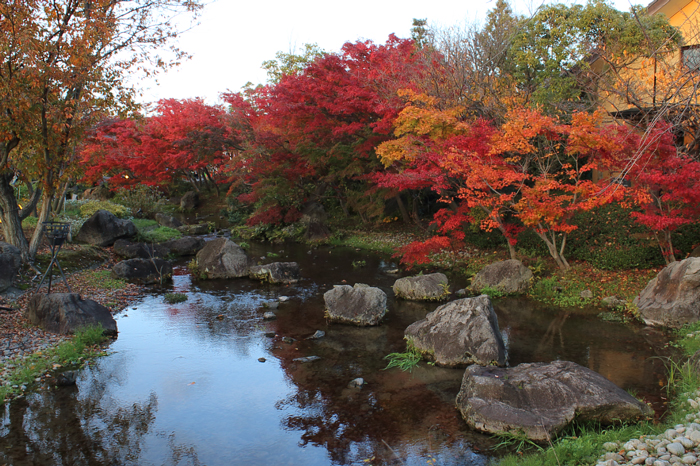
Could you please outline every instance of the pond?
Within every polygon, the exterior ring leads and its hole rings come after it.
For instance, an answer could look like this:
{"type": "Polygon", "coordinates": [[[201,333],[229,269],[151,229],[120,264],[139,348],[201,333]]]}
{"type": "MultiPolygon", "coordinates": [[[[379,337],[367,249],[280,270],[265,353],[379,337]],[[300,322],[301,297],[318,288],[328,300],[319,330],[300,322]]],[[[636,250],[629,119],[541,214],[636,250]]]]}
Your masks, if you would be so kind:
{"type": "MultiPolygon", "coordinates": [[[[0,432],[0,464],[19,465],[413,465],[478,465],[490,463],[497,440],[469,429],[453,405],[464,370],[441,368],[422,363],[411,373],[386,368],[385,354],[404,351],[403,331],[438,305],[394,300],[391,287],[397,276],[388,273],[397,266],[386,258],[354,249],[252,244],[249,254],[262,262],[297,261],[305,278],[299,284],[288,286],[268,285],[246,279],[193,281],[183,263],[176,267],[172,288],[154,291],[116,316],[120,335],[110,346],[111,354],[98,360],[80,373],[77,385],[36,393],[5,405],[0,432]],[[361,328],[325,322],[323,294],[335,284],[360,282],[379,287],[387,292],[389,313],[379,327],[361,328]],[[163,293],[174,290],[188,294],[188,301],[174,305],[164,304],[163,293]],[[279,304],[276,320],[263,321],[266,303],[277,302],[282,295],[290,299],[279,304]],[[347,387],[354,378],[363,377],[367,384],[360,389],[347,387]],[[305,364],[293,360],[305,356],[318,356],[322,359],[305,364]],[[308,340],[318,329],[326,332],[322,339],[308,340]]],[[[568,359],[592,369],[653,404],[659,414],[662,410],[667,335],[651,328],[600,321],[594,311],[567,311],[545,307],[526,299],[500,299],[494,303],[511,364],[568,359]]],[[[450,277],[452,292],[465,285],[464,278],[450,277]]]]}

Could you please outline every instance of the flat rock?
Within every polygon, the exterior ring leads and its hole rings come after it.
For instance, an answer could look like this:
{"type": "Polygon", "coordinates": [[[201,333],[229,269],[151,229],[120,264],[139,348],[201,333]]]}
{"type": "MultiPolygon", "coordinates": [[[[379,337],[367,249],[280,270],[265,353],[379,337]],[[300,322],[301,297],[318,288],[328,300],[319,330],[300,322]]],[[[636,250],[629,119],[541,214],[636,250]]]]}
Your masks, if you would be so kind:
{"type": "Polygon", "coordinates": [[[115,242],[113,247],[115,254],[121,257],[129,259],[138,258],[146,259],[155,258],[161,258],[170,254],[170,249],[161,244],[134,243],[126,239],[120,239],[115,242]]]}
{"type": "Polygon", "coordinates": [[[508,433],[521,433],[534,441],[547,441],[561,431],[572,421],[594,421],[605,425],[625,421],[633,421],[653,415],[651,408],[633,397],[596,372],[569,361],[555,361],[551,363],[540,363],[522,364],[512,368],[500,368],[492,366],[471,366],[466,369],[456,404],[467,424],[476,429],[493,434],[508,433]]]}
{"type": "Polygon", "coordinates": [[[183,256],[188,256],[197,254],[205,245],[205,241],[204,239],[191,236],[186,236],[168,241],[161,244],[168,248],[172,254],[183,256]]]}
{"type": "Polygon", "coordinates": [[[205,223],[204,224],[200,224],[188,225],[183,225],[175,228],[184,235],[204,235],[210,232],[210,225],[205,223]]]}
{"type": "Polygon", "coordinates": [[[325,336],[325,332],[321,330],[317,330],[314,334],[306,338],[306,340],[315,340],[323,338],[325,336]]]}
{"type": "Polygon", "coordinates": [[[449,296],[449,286],[447,276],[441,273],[432,273],[434,274],[421,275],[401,278],[396,280],[393,286],[393,290],[396,297],[408,300],[429,301],[439,301],[446,300],[449,296]]]}
{"type": "Polygon", "coordinates": [[[700,258],[689,258],[682,261],[676,261],[666,267],[653,279],[649,283],[634,301],[644,322],[648,325],[679,328],[686,324],[693,323],[700,319],[700,258]]]}
{"type": "Polygon", "coordinates": [[[111,246],[119,239],[126,239],[134,237],[137,232],[135,225],[131,220],[123,220],[118,218],[107,210],[99,210],[84,222],[75,238],[77,241],[86,243],[101,247],[106,247],[111,246]]]}
{"type": "Polygon", "coordinates": [[[249,277],[255,279],[277,284],[293,284],[298,282],[301,277],[299,265],[295,262],[276,262],[270,264],[251,266],[249,270],[249,277]]]}
{"type": "Polygon", "coordinates": [[[489,297],[485,294],[478,297],[459,299],[440,306],[435,311],[428,313],[424,319],[410,325],[405,331],[405,337],[409,344],[421,352],[426,358],[431,359],[438,365],[449,367],[459,367],[471,364],[490,365],[488,364],[506,365],[507,354],[498,325],[498,320],[489,297]]]}
{"type": "Polygon", "coordinates": [[[146,259],[136,258],[122,261],[116,264],[112,270],[112,274],[116,277],[121,278],[133,283],[144,284],[151,284],[164,283],[171,280],[173,271],[172,266],[170,262],[162,259],[146,259]]]}
{"type": "Polygon", "coordinates": [[[329,320],[361,326],[377,325],[386,314],[387,298],[386,293],[377,288],[362,284],[355,284],[354,286],[344,285],[335,285],[334,288],[323,294],[326,307],[326,316],[329,320]]]}
{"type": "Polygon", "coordinates": [[[478,293],[485,288],[492,288],[507,294],[524,293],[528,290],[533,276],[532,272],[518,260],[511,259],[509,260],[496,262],[485,267],[472,279],[471,286],[472,291],[478,293]]]}
{"type": "Polygon", "coordinates": [[[307,356],[309,357],[304,357],[294,358],[293,360],[294,362],[305,363],[313,362],[321,359],[320,357],[316,356],[307,356]]]}
{"type": "Polygon", "coordinates": [[[44,294],[35,294],[30,298],[24,313],[29,322],[51,332],[62,334],[72,334],[80,328],[101,324],[106,335],[117,335],[117,325],[108,308],[90,299],[82,299],[79,294],[63,293],[53,293],[48,295],[44,294]]]}
{"type": "Polygon", "coordinates": [[[247,276],[251,265],[251,261],[243,249],[235,243],[225,238],[218,238],[206,243],[204,247],[197,253],[196,258],[197,266],[201,272],[209,279],[224,278],[235,278],[247,276]]]}

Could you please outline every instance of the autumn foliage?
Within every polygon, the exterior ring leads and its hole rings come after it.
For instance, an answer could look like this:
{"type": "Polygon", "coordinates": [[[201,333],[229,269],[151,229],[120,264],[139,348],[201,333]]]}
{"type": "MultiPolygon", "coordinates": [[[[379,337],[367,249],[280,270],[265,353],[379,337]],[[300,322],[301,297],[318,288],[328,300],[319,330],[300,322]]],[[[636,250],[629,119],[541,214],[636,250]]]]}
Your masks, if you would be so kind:
{"type": "Polygon", "coordinates": [[[82,161],[85,167],[85,181],[97,182],[108,176],[112,187],[129,186],[137,184],[156,186],[172,182],[179,178],[190,180],[196,187],[204,180],[214,182],[239,144],[235,131],[227,124],[227,114],[223,108],[209,105],[198,99],[180,101],[172,99],[159,101],[154,116],[138,119],[118,119],[104,121],[96,127],[83,143],[81,151],[82,161]]]}

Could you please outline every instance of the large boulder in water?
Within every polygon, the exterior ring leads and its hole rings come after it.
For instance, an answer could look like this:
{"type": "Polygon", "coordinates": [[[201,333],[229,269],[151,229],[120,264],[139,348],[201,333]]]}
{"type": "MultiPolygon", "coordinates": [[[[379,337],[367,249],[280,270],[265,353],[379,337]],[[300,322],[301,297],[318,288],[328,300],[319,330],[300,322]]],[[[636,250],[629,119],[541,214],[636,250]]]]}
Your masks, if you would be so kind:
{"type": "Polygon", "coordinates": [[[485,267],[472,279],[471,288],[474,292],[480,292],[485,288],[492,288],[500,291],[506,294],[521,293],[525,293],[529,288],[533,275],[531,271],[518,260],[511,259],[509,260],[496,262],[485,267]]]}
{"type": "Polygon", "coordinates": [[[53,293],[48,295],[42,294],[36,294],[31,297],[25,310],[24,315],[31,323],[51,332],[63,334],[72,334],[77,330],[86,326],[101,325],[106,335],[117,335],[117,329],[116,322],[107,308],[90,299],[82,299],[79,294],[63,293],[53,293]]]}
{"type": "Polygon", "coordinates": [[[538,363],[522,364],[512,368],[501,368],[490,366],[471,366],[466,369],[456,404],[467,424],[476,429],[493,434],[507,433],[522,434],[535,441],[546,441],[552,438],[572,421],[592,421],[605,424],[635,420],[653,415],[650,407],[636,399],[596,372],[572,362],[564,361],[555,361],[551,363],[538,363]]]}
{"type": "Polygon", "coordinates": [[[190,236],[186,236],[181,238],[170,240],[161,244],[165,247],[169,249],[172,254],[185,256],[190,255],[194,255],[204,247],[205,243],[205,239],[190,236]]]}
{"type": "Polygon", "coordinates": [[[180,206],[181,210],[186,211],[191,211],[199,206],[199,194],[194,191],[187,191],[183,196],[180,202],[180,206]]]}
{"type": "Polygon", "coordinates": [[[144,284],[161,284],[171,280],[173,271],[172,266],[169,261],[157,258],[151,259],[135,258],[122,261],[115,265],[112,270],[112,274],[118,278],[121,278],[133,283],[144,284]]]}
{"type": "Polygon", "coordinates": [[[21,266],[22,261],[21,256],[21,251],[16,247],[4,242],[0,242],[0,292],[3,292],[12,286],[15,277],[21,266]]]}
{"type": "Polygon", "coordinates": [[[276,262],[270,264],[251,266],[249,270],[249,274],[250,278],[256,279],[272,283],[291,284],[296,283],[301,279],[301,275],[299,265],[295,262],[276,262]]]}
{"type": "Polygon", "coordinates": [[[197,253],[196,258],[197,267],[202,275],[209,279],[224,278],[234,278],[248,276],[251,262],[244,250],[237,244],[225,238],[217,238],[217,239],[207,242],[203,248],[197,253]]]}
{"type": "Polygon", "coordinates": [[[118,218],[113,214],[105,210],[99,210],[83,223],[75,239],[78,241],[101,247],[106,247],[111,246],[119,239],[126,238],[130,238],[136,235],[137,231],[134,223],[130,220],[123,220],[118,218]]]}
{"type": "Polygon", "coordinates": [[[355,284],[354,286],[344,285],[336,285],[324,294],[324,299],[326,307],[326,316],[329,320],[361,326],[377,325],[386,314],[387,304],[387,296],[381,289],[362,284],[355,284]]]}
{"type": "Polygon", "coordinates": [[[496,315],[489,297],[484,294],[478,297],[456,300],[443,305],[427,315],[424,319],[410,325],[405,331],[405,337],[410,344],[440,366],[456,367],[472,364],[486,365],[491,364],[506,365],[507,353],[500,332],[496,315]]]}
{"type": "Polygon", "coordinates": [[[449,287],[447,277],[441,273],[432,273],[434,274],[421,275],[401,278],[395,281],[393,288],[396,297],[408,300],[437,301],[446,300],[449,296],[449,287]]]}
{"type": "Polygon", "coordinates": [[[125,239],[118,239],[113,246],[114,253],[121,257],[129,259],[140,258],[144,259],[157,258],[161,258],[170,254],[170,249],[160,244],[134,243],[125,239]]]}
{"type": "Polygon", "coordinates": [[[327,215],[323,205],[317,202],[309,202],[304,207],[301,213],[300,223],[304,225],[306,229],[304,235],[304,240],[312,242],[326,240],[330,234],[330,230],[327,225],[327,215]]]}
{"type": "Polygon", "coordinates": [[[634,303],[637,307],[642,318],[647,325],[655,325],[668,327],[679,328],[686,324],[700,320],[700,258],[689,258],[682,261],[672,263],[663,269],[655,278],[651,280],[642,292],[635,298],[634,303]]]}

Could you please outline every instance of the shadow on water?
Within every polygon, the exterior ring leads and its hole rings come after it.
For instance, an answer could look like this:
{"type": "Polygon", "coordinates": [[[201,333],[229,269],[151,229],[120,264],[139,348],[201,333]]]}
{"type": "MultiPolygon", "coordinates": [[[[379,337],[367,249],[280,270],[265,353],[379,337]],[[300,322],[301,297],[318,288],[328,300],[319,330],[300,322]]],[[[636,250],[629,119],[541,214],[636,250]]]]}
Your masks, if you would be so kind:
{"type": "MultiPolygon", "coordinates": [[[[119,338],[110,346],[113,353],[81,372],[77,386],[40,392],[6,405],[0,432],[0,462],[15,465],[281,465],[438,464],[442,465],[487,464],[495,440],[467,428],[453,404],[464,370],[435,367],[422,363],[411,373],[385,369],[385,354],[404,351],[403,330],[438,305],[395,300],[390,288],[397,277],[388,272],[397,265],[378,256],[350,249],[310,249],[297,245],[252,245],[251,256],[262,262],[299,261],[305,280],[294,286],[265,285],[246,279],[193,282],[184,266],[176,267],[173,289],[187,294],[188,301],[175,305],[164,304],[160,291],[118,314],[119,338]],[[323,292],[342,282],[365,283],[385,289],[389,297],[389,314],[379,327],[363,328],[327,323],[323,317],[323,292]],[[278,305],[276,321],[263,321],[262,314],[282,295],[290,299],[278,305]],[[367,382],[362,389],[348,388],[349,382],[359,376],[367,382]],[[318,356],[322,359],[307,364],[293,360],[305,356],[318,356]],[[327,333],[321,340],[307,340],[317,329],[327,333]]],[[[526,299],[503,299],[494,303],[512,364],[567,359],[596,370],[623,388],[658,404],[664,371],[662,360],[665,335],[650,328],[602,322],[590,313],[549,309],[526,299]]],[[[465,284],[456,277],[451,279],[453,291],[465,284]]]]}

